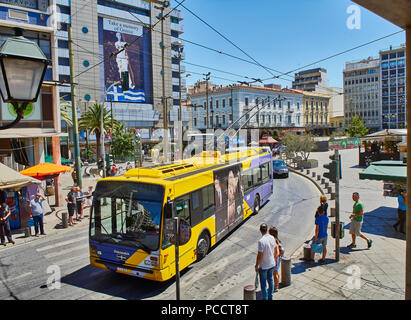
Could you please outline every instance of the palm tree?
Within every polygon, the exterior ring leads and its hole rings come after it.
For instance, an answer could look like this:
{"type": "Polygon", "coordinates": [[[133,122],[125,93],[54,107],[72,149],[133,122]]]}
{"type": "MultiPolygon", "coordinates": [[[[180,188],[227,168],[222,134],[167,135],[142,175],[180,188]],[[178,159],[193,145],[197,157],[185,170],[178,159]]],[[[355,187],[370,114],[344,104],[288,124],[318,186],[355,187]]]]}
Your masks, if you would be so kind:
{"type": "MultiPolygon", "coordinates": [[[[81,116],[79,120],[79,129],[86,130],[91,133],[94,133],[96,137],[97,147],[97,157],[101,159],[101,150],[100,152],[101,143],[100,139],[101,133],[101,118],[102,104],[95,103],[92,107],[88,108],[81,116]]],[[[105,108],[103,108],[103,127],[105,134],[112,129],[112,122],[113,124],[113,130],[120,124],[120,122],[112,118],[111,112],[105,108]]]]}

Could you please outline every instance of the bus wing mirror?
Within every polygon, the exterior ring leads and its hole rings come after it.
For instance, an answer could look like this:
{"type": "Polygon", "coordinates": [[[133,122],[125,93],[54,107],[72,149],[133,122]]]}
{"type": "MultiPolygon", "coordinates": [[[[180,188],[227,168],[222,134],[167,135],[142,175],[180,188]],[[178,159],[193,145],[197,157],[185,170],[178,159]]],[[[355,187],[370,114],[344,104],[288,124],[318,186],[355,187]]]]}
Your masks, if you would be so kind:
{"type": "Polygon", "coordinates": [[[172,219],[173,215],[173,203],[172,201],[168,201],[165,205],[164,210],[164,217],[167,219],[172,219]]]}

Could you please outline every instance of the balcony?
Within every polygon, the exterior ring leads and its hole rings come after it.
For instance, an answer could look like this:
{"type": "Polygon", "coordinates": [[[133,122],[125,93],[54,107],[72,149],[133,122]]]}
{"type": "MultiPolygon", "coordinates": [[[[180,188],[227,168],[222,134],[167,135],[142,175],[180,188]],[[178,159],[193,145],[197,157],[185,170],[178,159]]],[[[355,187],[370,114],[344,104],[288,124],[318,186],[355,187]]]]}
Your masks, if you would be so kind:
{"type": "Polygon", "coordinates": [[[387,84],[382,84],[382,88],[386,88],[390,85],[387,84]]]}
{"type": "Polygon", "coordinates": [[[388,75],[384,76],[384,74],[381,78],[384,80],[388,79],[390,77],[388,75]]]}
{"type": "Polygon", "coordinates": [[[385,97],[389,95],[387,91],[386,93],[382,93],[382,97],[383,96],[385,97]]]}
{"type": "Polygon", "coordinates": [[[183,47],[184,45],[184,41],[181,39],[175,37],[171,37],[171,44],[176,46],[183,47]]]}
{"type": "Polygon", "coordinates": [[[180,34],[184,33],[184,25],[182,25],[174,23],[170,23],[171,27],[171,30],[174,31],[178,32],[180,34]]]}

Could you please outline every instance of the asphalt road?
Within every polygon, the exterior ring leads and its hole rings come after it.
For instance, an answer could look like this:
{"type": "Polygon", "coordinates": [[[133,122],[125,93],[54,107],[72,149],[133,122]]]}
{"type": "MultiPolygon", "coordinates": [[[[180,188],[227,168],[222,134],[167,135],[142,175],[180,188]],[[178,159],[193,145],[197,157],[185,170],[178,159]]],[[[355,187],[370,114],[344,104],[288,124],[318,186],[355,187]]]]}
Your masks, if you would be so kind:
{"type": "MultiPolygon", "coordinates": [[[[113,273],[90,267],[88,255],[88,227],[82,227],[63,234],[55,234],[20,246],[3,248],[0,252],[0,299],[24,300],[31,299],[50,300],[99,299],[175,299],[175,279],[160,283],[113,273]],[[61,277],[61,284],[59,288],[54,280],[61,277]]],[[[291,255],[306,240],[312,235],[314,228],[314,213],[319,201],[319,192],[308,180],[292,173],[288,179],[276,179],[274,185],[274,194],[258,215],[251,216],[214,248],[210,252],[201,262],[195,263],[181,273],[181,298],[189,300],[242,299],[243,287],[254,282],[254,268],[260,224],[264,222],[279,228],[279,236],[285,246],[286,254],[291,255]]]]}

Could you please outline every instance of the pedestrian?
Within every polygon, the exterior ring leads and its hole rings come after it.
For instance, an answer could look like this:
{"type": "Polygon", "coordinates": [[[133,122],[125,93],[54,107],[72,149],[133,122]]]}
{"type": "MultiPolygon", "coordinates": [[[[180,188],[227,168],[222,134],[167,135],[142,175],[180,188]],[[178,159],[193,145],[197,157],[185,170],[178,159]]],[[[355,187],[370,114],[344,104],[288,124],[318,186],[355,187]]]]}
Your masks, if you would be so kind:
{"type": "Polygon", "coordinates": [[[76,170],[74,165],[73,164],[72,174],[73,184],[76,185],[77,183],[77,175],[76,170]]]}
{"type": "Polygon", "coordinates": [[[281,241],[278,237],[278,229],[273,226],[271,226],[269,230],[269,234],[273,236],[276,242],[276,247],[274,251],[274,257],[276,265],[274,268],[273,272],[274,282],[274,292],[278,292],[279,286],[279,271],[281,263],[282,256],[284,255],[284,249],[282,245],[281,241]]]}
{"type": "Polygon", "coordinates": [[[69,225],[72,226],[76,224],[73,220],[74,213],[76,208],[76,199],[74,195],[76,192],[76,187],[72,187],[70,191],[67,195],[65,199],[67,203],[67,207],[69,216],[69,225]]]}
{"type": "Polygon", "coordinates": [[[126,169],[127,172],[129,170],[132,169],[132,166],[130,162],[127,162],[126,169]]]}
{"type": "Polygon", "coordinates": [[[76,191],[74,195],[76,200],[76,219],[77,221],[81,221],[83,217],[83,213],[84,203],[85,201],[83,197],[84,194],[79,186],[77,188],[76,186],[76,191]]]}
{"type": "Polygon", "coordinates": [[[43,220],[44,212],[42,202],[47,199],[39,193],[37,193],[34,199],[33,198],[30,202],[31,211],[32,211],[31,215],[34,221],[35,232],[35,236],[38,237],[39,235],[39,228],[40,230],[41,235],[46,235],[44,231],[44,224],[43,220]]]}
{"type": "Polygon", "coordinates": [[[406,197],[406,193],[405,191],[402,187],[399,191],[398,200],[398,210],[397,208],[398,215],[398,221],[392,226],[395,230],[405,234],[405,228],[406,214],[407,206],[406,197]],[[397,229],[399,224],[399,230],[397,229]]]}
{"type": "Polygon", "coordinates": [[[320,205],[317,209],[315,216],[315,218],[317,218],[319,214],[319,210],[318,210],[321,206],[325,212],[326,217],[327,215],[328,204],[327,201],[327,196],[325,195],[321,195],[320,198],[320,205]]]}
{"type": "Polygon", "coordinates": [[[258,252],[256,260],[255,271],[259,273],[261,286],[262,298],[264,300],[272,300],[274,289],[273,270],[276,265],[274,257],[274,250],[276,247],[276,243],[274,237],[268,233],[268,229],[267,224],[264,223],[260,225],[260,232],[262,236],[258,243],[258,252]],[[268,283],[268,292],[267,289],[267,281],[268,283]]]}
{"type": "MultiPolygon", "coordinates": [[[[317,261],[322,264],[325,260],[326,255],[327,251],[326,249],[328,236],[327,231],[329,220],[325,213],[324,207],[320,206],[318,209],[318,216],[315,221],[316,228],[315,229],[315,234],[313,243],[318,243],[322,245],[322,258],[317,261]]],[[[311,260],[314,260],[314,256],[315,254],[313,251],[311,254],[311,260]]]]}
{"type": "Polygon", "coordinates": [[[352,195],[352,198],[354,202],[353,208],[353,212],[349,217],[351,220],[350,229],[350,233],[352,237],[352,243],[346,247],[351,248],[356,248],[356,237],[358,236],[362,238],[367,241],[367,245],[370,249],[372,245],[372,240],[368,238],[361,233],[362,224],[363,224],[364,211],[364,207],[363,203],[359,200],[360,198],[359,193],[355,191],[352,195]]]}
{"type": "Polygon", "coordinates": [[[11,231],[10,226],[8,219],[11,213],[10,209],[6,203],[2,203],[0,206],[0,231],[1,245],[6,246],[5,239],[5,235],[7,238],[9,243],[15,244],[15,243],[12,239],[11,231]]]}
{"type": "Polygon", "coordinates": [[[116,166],[114,163],[111,169],[111,175],[114,176],[115,176],[117,171],[116,166]]]}
{"type": "Polygon", "coordinates": [[[87,200],[87,204],[90,208],[92,206],[93,196],[93,185],[90,185],[88,188],[87,192],[86,190],[87,200]]]}

